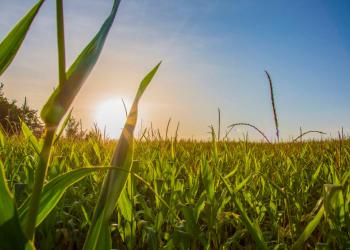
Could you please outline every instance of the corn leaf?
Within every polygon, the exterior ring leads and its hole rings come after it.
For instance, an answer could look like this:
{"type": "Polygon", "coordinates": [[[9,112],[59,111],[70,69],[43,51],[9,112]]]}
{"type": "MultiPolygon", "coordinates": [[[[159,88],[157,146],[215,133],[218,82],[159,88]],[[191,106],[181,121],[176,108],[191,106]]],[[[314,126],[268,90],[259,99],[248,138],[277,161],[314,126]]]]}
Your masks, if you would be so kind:
{"type": "Polygon", "coordinates": [[[3,148],[5,147],[6,139],[2,128],[0,125],[0,147],[3,148]]]}
{"type": "Polygon", "coordinates": [[[249,176],[242,181],[242,182],[237,185],[236,186],[234,190],[234,192],[237,192],[242,189],[251,178],[251,176],[249,176]]]}
{"type": "Polygon", "coordinates": [[[31,145],[39,155],[42,147],[41,143],[37,140],[36,136],[34,135],[30,129],[26,124],[26,123],[22,121],[21,124],[21,126],[22,132],[25,138],[31,145]]]}
{"type": "Polygon", "coordinates": [[[32,244],[25,236],[20,225],[17,210],[14,199],[7,185],[4,169],[2,162],[0,160],[0,212],[0,249],[3,250],[19,249],[17,250],[26,249],[34,249],[34,246],[32,244]]]}
{"type": "MultiPolygon", "coordinates": [[[[88,168],[81,168],[68,172],[56,177],[47,183],[43,188],[42,194],[40,200],[39,207],[39,211],[36,220],[36,226],[40,225],[40,224],[49,214],[55,207],[67,189],[87,176],[97,171],[105,171],[109,169],[105,167],[90,167],[88,168]]],[[[31,196],[29,196],[24,202],[18,210],[21,223],[25,218],[29,208],[31,196]]]]}
{"type": "Polygon", "coordinates": [[[341,230],[341,226],[345,226],[345,213],[344,198],[341,185],[331,184],[324,184],[324,200],[325,216],[329,224],[331,229],[336,229],[341,230]]]}
{"type": "Polygon", "coordinates": [[[293,250],[302,249],[302,247],[305,241],[310,237],[312,233],[319,224],[324,214],[324,206],[322,205],[318,212],[312,220],[311,220],[297,240],[293,245],[291,249],[293,250]]]}
{"type": "Polygon", "coordinates": [[[66,75],[66,79],[63,84],[59,84],[52,94],[47,102],[44,106],[41,112],[41,117],[46,124],[57,126],[62,118],[68,110],[75,97],[95,65],[104,45],[106,38],[113,23],[116,15],[120,0],[114,0],[112,11],[105,21],[96,35],[84,49],[71,66],[66,75]]]}
{"type": "Polygon", "coordinates": [[[93,226],[90,227],[88,236],[85,240],[84,247],[84,249],[102,249],[100,250],[106,249],[110,250],[111,248],[111,243],[110,234],[108,226],[108,224],[103,222],[104,218],[104,211],[102,211],[100,217],[94,222],[93,226]],[[108,238],[106,242],[106,237],[108,238]],[[98,239],[100,240],[95,240],[98,239]]]}
{"type": "Polygon", "coordinates": [[[141,82],[125,124],[112,158],[111,166],[120,168],[122,169],[114,169],[109,170],[107,175],[104,180],[100,193],[99,199],[94,211],[94,214],[92,220],[92,225],[89,230],[84,246],[84,250],[91,249],[96,249],[96,244],[91,244],[98,241],[98,249],[103,249],[101,245],[104,237],[106,237],[102,232],[95,229],[98,225],[102,217],[102,228],[109,228],[108,222],[114,210],[119,197],[125,185],[129,172],[131,171],[133,155],[133,133],[136,125],[138,112],[138,104],[141,97],[147,87],[153,78],[161,63],[159,63],[147,74],[141,82]]]}
{"type": "Polygon", "coordinates": [[[206,239],[200,229],[198,224],[196,222],[195,213],[193,208],[188,206],[182,206],[181,208],[181,212],[183,213],[185,220],[185,226],[186,232],[188,232],[191,236],[199,241],[200,241],[203,246],[203,247],[207,247],[208,243],[206,239]]]}
{"type": "Polygon", "coordinates": [[[37,14],[40,8],[44,1],[45,0],[41,0],[33,6],[30,10],[16,25],[9,33],[0,44],[0,77],[2,74],[12,62],[22,43],[30,27],[32,22],[37,14]]]}
{"type": "Polygon", "coordinates": [[[211,201],[209,202],[213,202],[215,193],[213,176],[212,173],[209,168],[208,163],[207,161],[203,161],[202,165],[201,163],[201,168],[200,168],[203,184],[207,193],[208,199],[211,201]]]}
{"type": "Polygon", "coordinates": [[[132,210],[132,205],[131,201],[128,197],[128,195],[125,188],[123,190],[118,201],[118,206],[120,210],[120,211],[123,216],[128,222],[132,222],[133,217],[132,210]]]}
{"type": "Polygon", "coordinates": [[[248,231],[255,241],[259,249],[268,249],[263,237],[262,233],[259,227],[255,225],[252,222],[249,217],[241,202],[231,187],[231,186],[225,178],[221,176],[221,174],[215,169],[217,173],[229,192],[235,205],[241,216],[240,217],[242,224],[246,227],[248,231]]]}
{"type": "Polygon", "coordinates": [[[65,128],[66,128],[70,119],[72,115],[73,107],[69,112],[62,125],[61,126],[61,127],[55,137],[55,139],[53,143],[55,145],[58,141],[63,133],[65,128]]]}

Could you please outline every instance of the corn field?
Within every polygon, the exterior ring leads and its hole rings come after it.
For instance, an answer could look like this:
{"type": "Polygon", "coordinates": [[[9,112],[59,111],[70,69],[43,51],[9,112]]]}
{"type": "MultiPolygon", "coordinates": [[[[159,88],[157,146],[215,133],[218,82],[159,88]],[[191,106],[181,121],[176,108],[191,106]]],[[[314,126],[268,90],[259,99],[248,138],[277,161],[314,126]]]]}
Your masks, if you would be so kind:
{"type": "MultiPolygon", "coordinates": [[[[71,105],[98,60],[118,10],[120,0],[114,0],[111,11],[96,34],[67,70],[66,62],[63,0],[56,0],[57,20],[58,74],[59,82],[41,110],[40,116],[45,126],[44,134],[38,139],[23,121],[20,135],[8,136],[0,129],[0,249],[190,249],[350,249],[350,184],[350,140],[341,136],[336,140],[309,141],[297,140],[281,143],[271,77],[266,71],[270,87],[277,141],[273,143],[259,130],[266,139],[267,143],[253,143],[246,140],[234,142],[220,136],[220,109],[218,132],[211,126],[211,142],[178,139],[178,127],[175,135],[155,136],[144,130],[140,138],[134,138],[134,130],[137,123],[139,105],[143,94],[160,69],[160,62],[147,73],[140,83],[119,140],[96,138],[72,140],[63,136],[63,131],[71,115],[71,105]]],[[[9,67],[25,39],[32,23],[45,1],[39,0],[0,43],[0,76],[9,67]]],[[[257,129],[253,124],[238,123],[230,126],[247,125],[257,129]]]]}

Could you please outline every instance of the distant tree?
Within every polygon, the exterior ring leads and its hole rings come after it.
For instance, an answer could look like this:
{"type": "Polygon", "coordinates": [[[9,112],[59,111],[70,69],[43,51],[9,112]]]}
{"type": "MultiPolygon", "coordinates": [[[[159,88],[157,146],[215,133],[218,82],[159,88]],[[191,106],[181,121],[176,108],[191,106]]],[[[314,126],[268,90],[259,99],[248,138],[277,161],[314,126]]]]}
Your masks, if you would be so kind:
{"type": "Polygon", "coordinates": [[[68,122],[65,129],[65,134],[67,138],[74,139],[83,139],[85,136],[85,132],[82,128],[82,124],[81,120],[76,120],[72,115],[68,120],[68,122]]]}
{"type": "Polygon", "coordinates": [[[101,141],[103,137],[105,137],[104,135],[102,138],[102,133],[97,124],[98,123],[94,123],[94,127],[91,129],[86,133],[86,137],[84,138],[89,139],[91,139],[97,141],[101,141]]]}
{"type": "Polygon", "coordinates": [[[3,130],[9,135],[18,134],[21,130],[21,120],[27,124],[27,125],[32,131],[36,136],[40,136],[43,130],[43,125],[37,113],[37,110],[31,109],[27,104],[27,99],[25,98],[23,105],[19,107],[14,100],[10,101],[5,97],[3,89],[4,85],[3,83],[0,83],[0,124],[3,130]]]}
{"type": "Polygon", "coordinates": [[[25,97],[25,100],[23,104],[20,109],[20,113],[19,118],[20,116],[21,120],[25,122],[27,126],[31,129],[34,134],[38,136],[43,132],[43,124],[39,118],[38,115],[38,111],[36,110],[30,109],[28,105],[27,104],[27,100],[25,97]]]}
{"type": "Polygon", "coordinates": [[[15,119],[16,115],[14,115],[19,113],[19,111],[15,101],[11,101],[11,102],[4,96],[3,89],[3,85],[1,82],[0,87],[0,122],[1,126],[6,133],[11,134],[15,133],[17,131],[17,127],[16,124],[18,119],[19,118],[15,119]]]}

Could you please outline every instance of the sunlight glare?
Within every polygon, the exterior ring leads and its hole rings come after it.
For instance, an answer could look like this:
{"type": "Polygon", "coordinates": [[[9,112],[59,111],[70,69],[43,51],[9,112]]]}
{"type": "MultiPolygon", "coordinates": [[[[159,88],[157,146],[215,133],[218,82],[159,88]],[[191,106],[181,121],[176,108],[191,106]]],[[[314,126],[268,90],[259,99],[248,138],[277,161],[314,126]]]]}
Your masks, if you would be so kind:
{"type": "MultiPolygon", "coordinates": [[[[126,120],[125,112],[121,98],[116,97],[114,98],[110,98],[103,100],[97,104],[94,113],[94,120],[103,133],[103,132],[106,127],[106,135],[111,138],[117,138],[120,134],[126,120]]],[[[128,109],[129,108],[128,101],[124,99],[128,109]]]]}

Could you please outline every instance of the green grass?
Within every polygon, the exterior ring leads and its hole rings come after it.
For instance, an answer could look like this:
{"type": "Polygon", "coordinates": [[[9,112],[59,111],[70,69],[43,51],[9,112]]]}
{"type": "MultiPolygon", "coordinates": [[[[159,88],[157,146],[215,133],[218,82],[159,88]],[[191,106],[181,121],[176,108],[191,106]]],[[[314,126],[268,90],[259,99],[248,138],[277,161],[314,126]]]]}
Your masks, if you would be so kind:
{"type": "MultiPolygon", "coordinates": [[[[112,234],[112,243],[114,248],[123,249],[158,249],[162,247],[185,249],[209,248],[214,249],[257,248],[257,242],[254,238],[254,230],[268,248],[287,249],[292,247],[310,249],[326,244],[331,249],[349,247],[349,212],[350,190],[349,186],[350,140],[338,141],[270,144],[239,142],[220,142],[214,143],[182,141],[172,145],[171,141],[135,141],[135,145],[133,174],[129,175],[126,186],[109,223],[112,234]],[[330,196],[324,189],[324,184],[333,184],[340,187],[336,194],[330,196]],[[243,220],[244,212],[254,228],[252,232],[243,220]],[[323,202],[328,205],[324,209],[323,202]],[[243,210],[238,206],[237,200],[243,210]]],[[[101,185],[104,174],[99,171],[85,178],[68,189],[54,209],[39,226],[37,230],[35,243],[38,249],[46,249],[50,246],[54,246],[58,249],[80,249],[84,242],[101,185]]],[[[71,141],[63,139],[53,148],[52,161],[47,172],[47,180],[51,180],[63,173],[84,167],[109,165],[116,141],[71,141]]],[[[9,138],[0,151],[10,189],[15,191],[16,202],[20,204],[31,191],[33,187],[33,170],[38,156],[29,140],[22,137],[9,138]]]]}
{"type": "MultiPolygon", "coordinates": [[[[178,141],[178,122],[174,138],[168,138],[169,119],[164,142],[159,131],[155,135],[153,128],[144,131],[140,140],[134,140],[133,133],[136,126],[139,100],[159,68],[159,64],[148,73],[140,84],[126,122],[118,142],[102,140],[98,138],[87,140],[68,140],[60,137],[71,114],[69,110],[73,101],[98,60],[117,12],[120,0],[114,0],[112,9],[99,30],[67,70],[65,50],[63,0],[56,0],[57,20],[58,68],[59,83],[43,107],[40,114],[45,126],[44,135],[38,140],[23,122],[22,135],[7,137],[0,132],[0,249],[112,249],[235,249],[290,249],[346,249],[350,248],[350,219],[349,215],[350,191],[349,184],[350,168],[350,141],[340,137],[338,141],[311,142],[295,142],[308,133],[320,131],[307,131],[293,142],[273,144],[274,143],[220,142],[221,118],[218,108],[218,137],[211,125],[212,142],[178,141]]],[[[0,76],[12,62],[44,0],[37,2],[0,43],[0,76]]],[[[269,81],[277,139],[279,143],[279,130],[271,78],[266,71],[269,81]]],[[[237,123],[230,126],[243,125],[255,128],[270,142],[261,130],[249,123],[237,123]]]]}

